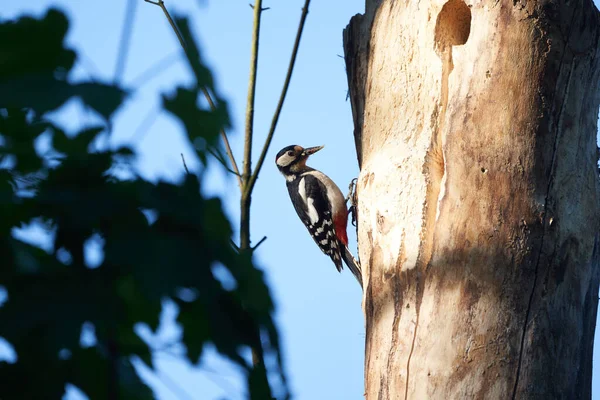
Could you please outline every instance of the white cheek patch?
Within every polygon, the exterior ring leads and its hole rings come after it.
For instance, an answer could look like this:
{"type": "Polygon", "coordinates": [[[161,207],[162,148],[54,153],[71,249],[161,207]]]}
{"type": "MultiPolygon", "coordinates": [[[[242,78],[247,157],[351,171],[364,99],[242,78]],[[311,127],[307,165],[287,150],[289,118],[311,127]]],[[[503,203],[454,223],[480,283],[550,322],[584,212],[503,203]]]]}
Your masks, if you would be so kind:
{"type": "Polygon", "coordinates": [[[282,167],[285,167],[291,164],[295,159],[295,157],[290,157],[287,153],[277,159],[276,164],[282,167]]]}

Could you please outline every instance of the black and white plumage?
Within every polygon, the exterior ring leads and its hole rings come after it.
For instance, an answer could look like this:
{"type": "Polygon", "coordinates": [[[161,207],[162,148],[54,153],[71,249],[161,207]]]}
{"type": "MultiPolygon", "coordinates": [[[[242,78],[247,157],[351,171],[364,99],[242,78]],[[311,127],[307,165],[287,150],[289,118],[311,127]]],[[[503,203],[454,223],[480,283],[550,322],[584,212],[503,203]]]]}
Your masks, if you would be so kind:
{"type": "Polygon", "coordinates": [[[347,247],[348,242],[346,230],[348,212],[343,194],[334,182],[326,174],[305,165],[308,157],[323,148],[323,146],[303,149],[301,146],[293,145],[284,148],[276,155],[276,165],[286,179],[288,192],[296,212],[321,250],[332,259],[338,271],[343,270],[342,259],[362,286],[362,275],[359,266],[347,247]]]}

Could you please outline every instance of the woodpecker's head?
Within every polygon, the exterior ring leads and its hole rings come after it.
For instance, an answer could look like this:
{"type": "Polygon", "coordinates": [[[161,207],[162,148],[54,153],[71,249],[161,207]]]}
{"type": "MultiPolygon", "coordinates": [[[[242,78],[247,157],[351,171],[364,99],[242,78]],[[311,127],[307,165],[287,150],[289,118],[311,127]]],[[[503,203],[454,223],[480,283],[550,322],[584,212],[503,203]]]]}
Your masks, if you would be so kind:
{"type": "Polygon", "coordinates": [[[325,146],[321,146],[306,148],[296,145],[290,145],[279,151],[276,157],[276,164],[281,173],[286,176],[293,176],[303,171],[306,167],[306,161],[309,156],[322,149],[325,146]]]}

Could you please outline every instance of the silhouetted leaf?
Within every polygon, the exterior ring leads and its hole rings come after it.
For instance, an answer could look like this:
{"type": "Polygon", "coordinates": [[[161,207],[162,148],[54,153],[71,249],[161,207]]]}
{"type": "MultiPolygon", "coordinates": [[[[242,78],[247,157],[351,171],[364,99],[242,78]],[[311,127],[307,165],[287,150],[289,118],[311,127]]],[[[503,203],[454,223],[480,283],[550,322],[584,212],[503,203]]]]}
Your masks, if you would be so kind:
{"type": "Polygon", "coordinates": [[[189,303],[177,300],[180,311],[177,318],[177,321],[183,329],[183,336],[182,340],[186,347],[188,360],[193,363],[197,363],[200,359],[204,345],[211,340],[212,337],[208,312],[204,304],[198,301],[189,303]]]}
{"type": "Polygon", "coordinates": [[[92,398],[105,399],[109,398],[107,381],[108,383],[109,364],[106,355],[102,355],[97,347],[91,347],[89,348],[79,348],[73,352],[72,356],[68,364],[69,378],[69,382],[73,384],[92,398]]]}
{"type": "Polygon", "coordinates": [[[35,19],[29,16],[25,16],[15,21],[7,21],[0,24],[0,35],[3,39],[0,43],[0,54],[2,54],[2,63],[0,63],[0,81],[9,78],[25,75],[50,74],[61,71],[70,71],[74,64],[76,56],[74,51],[64,47],[64,41],[68,28],[68,21],[65,15],[56,9],[52,8],[47,11],[45,16],[40,19],[35,19]]]}
{"type": "Polygon", "coordinates": [[[58,151],[67,154],[83,154],[87,152],[91,143],[105,128],[100,126],[96,126],[94,127],[90,127],[83,130],[78,133],[72,138],[67,137],[65,132],[57,128],[54,129],[53,140],[53,147],[58,151]]]}
{"type": "Polygon", "coordinates": [[[0,136],[5,143],[0,147],[0,159],[4,156],[8,156],[12,155],[15,163],[13,169],[23,174],[39,170],[42,166],[42,160],[35,151],[34,142],[39,135],[46,130],[46,124],[32,121],[25,110],[15,109],[11,109],[6,111],[5,115],[0,114],[0,136]]]}
{"type": "Polygon", "coordinates": [[[74,96],[79,96],[84,102],[107,120],[108,120],[121,104],[126,96],[126,92],[120,88],[114,85],[101,84],[94,82],[90,83],[81,83],[75,86],[76,95],[75,93],[74,96]]]}
{"type": "Polygon", "coordinates": [[[94,82],[87,82],[74,84],[47,74],[41,75],[25,75],[0,82],[0,108],[30,108],[41,114],[55,110],[63,105],[72,98],[79,98],[106,119],[109,119],[125,98],[126,92],[116,86],[94,82]]]}
{"type": "Polygon", "coordinates": [[[191,32],[187,18],[183,17],[175,17],[174,20],[185,42],[185,54],[190,67],[196,79],[197,87],[205,87],[214,93],[214,84],[211,72],[203,63],[200,56],[200,51],[196,44],[196,43],[191,32]]]}
{"type": "MultiPolygon", "coordinates": [[[[67,381],[63,372],[58,362],[51,362],[39,356],[35,364],[23,362],[20,358],[16,364],[10,364],[0,361],[0,392],[3,400],[44,399],[61,399],[64,394],[67,381]]],[[[39,349],[36,345],[29,348],[32,353],[39,349]]]]}
{"type": "MultiPolygon", "coordinates": [[[[144,181],[131,167],[136,152],[126,146],[113,150],[91,148],[97,137],[106,130],[103,126],[87,126],[71,136],[61,125],[48,121],[46,114],[77,97],[108,121],[122,104],[126,92],[120,87],[94,82],[70,82],[68,75],[76,59],[74,51],[66,48],[67,17],[52,9],[40,21],[27,16],[15,21],[0,22],[0,46],[0,235],[0,284],[6,289],[9,298],[0,309],[0,335],[13,345],[18,357],[16,364],[0,363],[0,399],[60,399],[68,382],[76,386],[93,399],[112,397],[117,390],[121,399],[153,399],[152,391],[140,380],[130,360],[138,359],[153,369],[151,348],[133,330],[140,322],[157,331],[163,300],[172,299],[179,307],[177,322],[183,329],[181,342],[187,349],[187,357],[192,363],[202,362],[203,347],[209,343],[248,373],[248,387],[252,399],[272,398],[263,360],[253,367],[246,358],[249,348],[260,349],[260,358],[269,356],[280,363],[273,371],[284,381],[277,331],[272,316],[274,307],[262,272],[254,266],[250,257],[237,254],[229,243],[233,231],[219,199],[202,195],[202,174],[187,174],[181,183],[144,181]],[[46,233],[44,249],[11,237],[15,228],[36,226],[46,233]],[[91,238],[101,245],[102,261],[91,268],[86,263],[85,245],[91,238]],[[83,349],[79,343],[83,323],[93,324],[96,343],[83,349]],[[235,289],[226,289],[212,273],[215,266],[227,269],[235,282],[235,289]],[[34,142],[44,135],[51,135],[53,149],[39,155],[34,142]],[[123,167],[132,179],[122,182],[113,171],[123,167]]],[[[216,147],[219,130],[229,125],[226,103],[217,96],[211,73],[203,63],[185,19],[177,19],[188,46],[186,56],[196,79],[193,89],[179,88],[173,96],[163,98],[164,107],[181,121],[187,131],[190,146],[202,142],[205,146],[195,146],[201,160],[206,146],[216,147]],[[217,110],[211,111],[198,107],[201,86],[213,94],[217,110]]]]}
{"type": "Polygon", "coordinates": [[[214,142],[224,124],[224,117],[222,113],[218,111],[206,111],[198,108],[197,104],[198,96],[198,92],[190,89],[178,88],[176,94],[171,97],[163,96],[163,104],[166,110],[172,113],[180,119],[184,125],[191,143],[198,138],[202,138],[210,143],[214,142]]]}

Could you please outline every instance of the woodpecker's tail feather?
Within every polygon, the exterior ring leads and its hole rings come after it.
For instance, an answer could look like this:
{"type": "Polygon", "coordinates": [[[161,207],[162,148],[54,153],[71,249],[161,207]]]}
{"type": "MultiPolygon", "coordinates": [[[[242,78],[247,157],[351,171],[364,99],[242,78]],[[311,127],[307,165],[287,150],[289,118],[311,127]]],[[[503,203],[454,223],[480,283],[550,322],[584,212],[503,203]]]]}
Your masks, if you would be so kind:
{"type": "Polygon", "coordinates": [[[359,264],[354,258],[347,246],[343,246],[342,257],[349,270],[350,270],[362,288],[363,286],[361,269],[359,264]]]}

